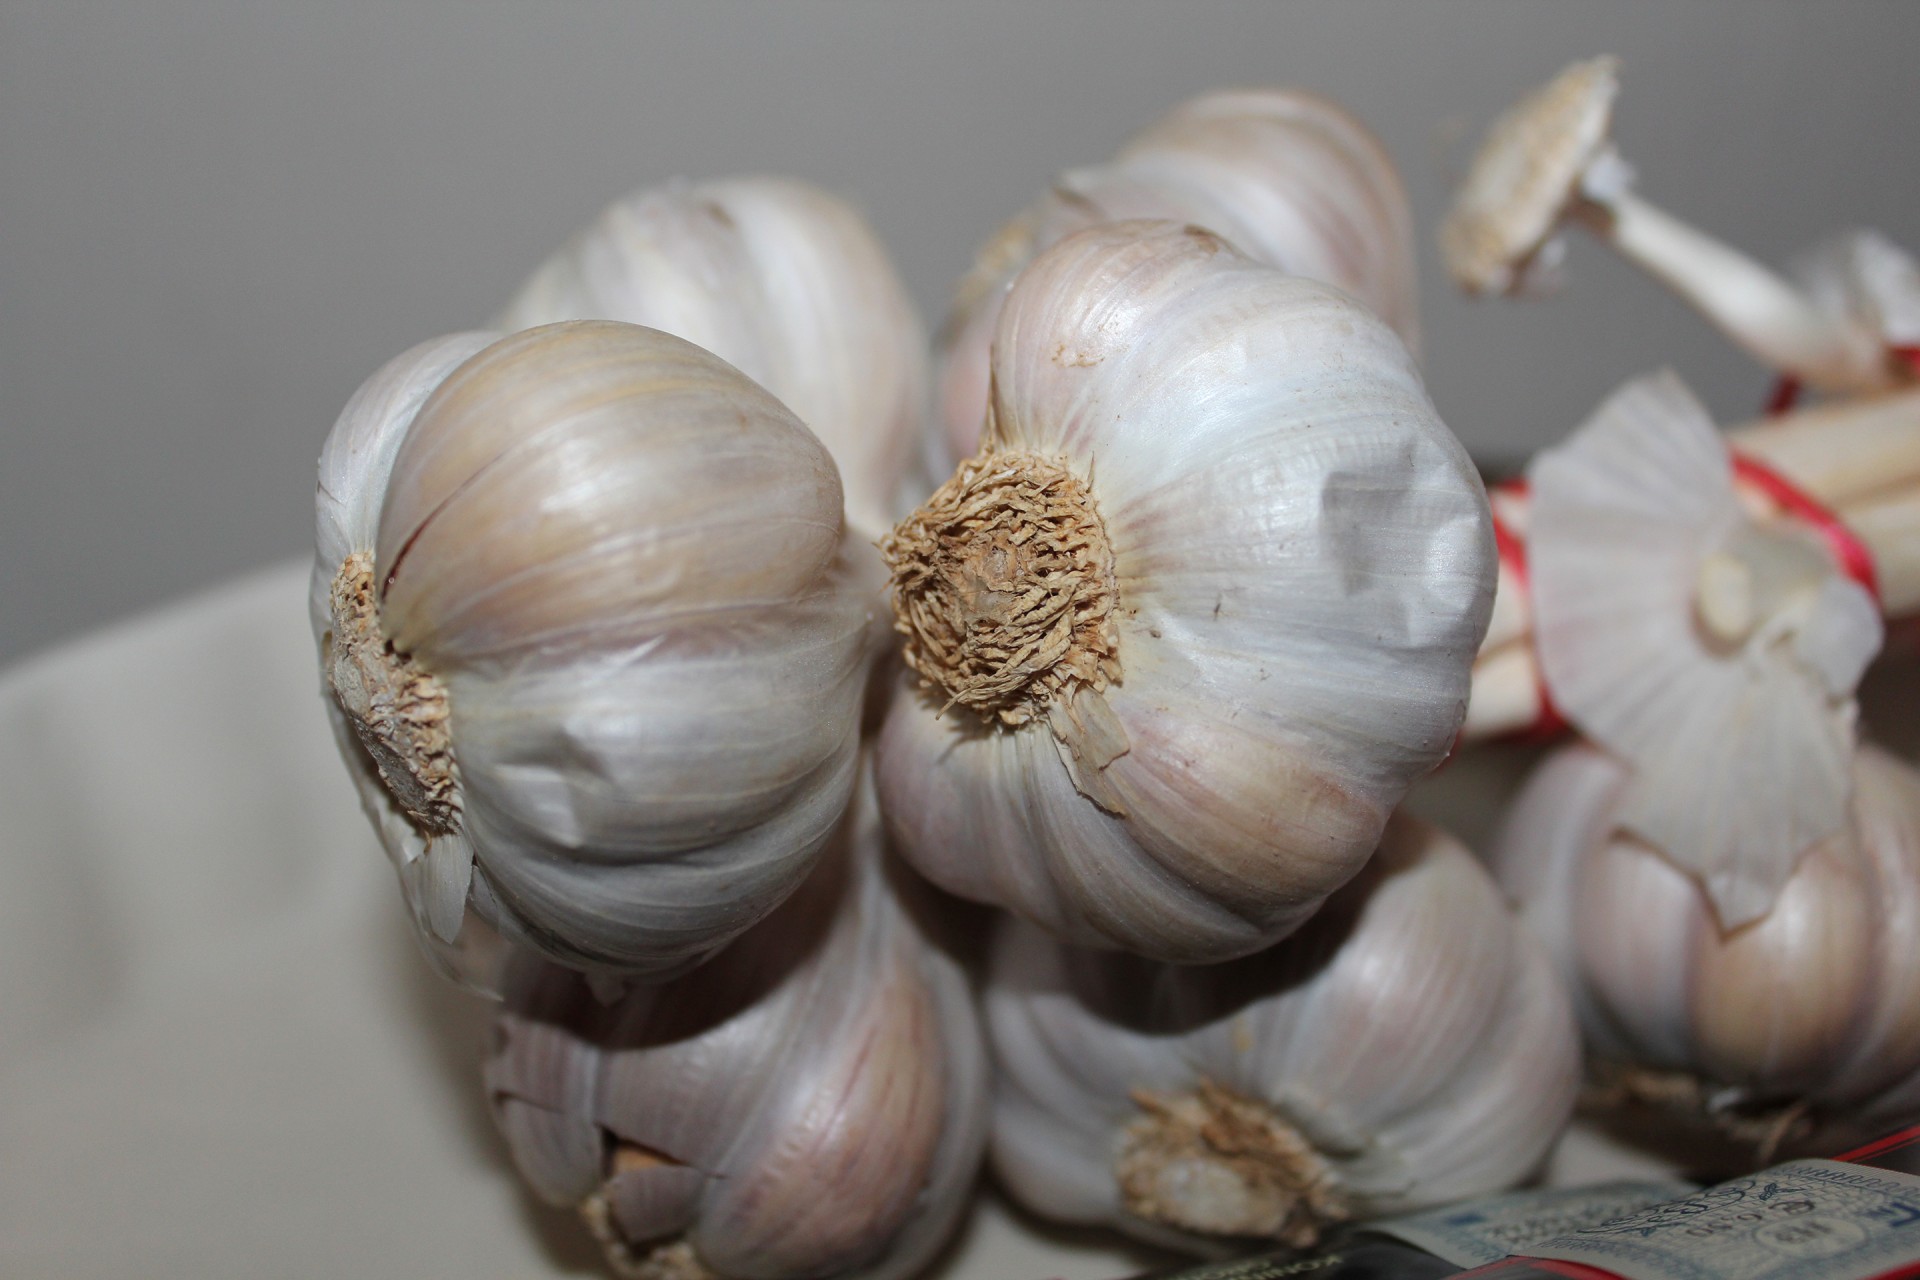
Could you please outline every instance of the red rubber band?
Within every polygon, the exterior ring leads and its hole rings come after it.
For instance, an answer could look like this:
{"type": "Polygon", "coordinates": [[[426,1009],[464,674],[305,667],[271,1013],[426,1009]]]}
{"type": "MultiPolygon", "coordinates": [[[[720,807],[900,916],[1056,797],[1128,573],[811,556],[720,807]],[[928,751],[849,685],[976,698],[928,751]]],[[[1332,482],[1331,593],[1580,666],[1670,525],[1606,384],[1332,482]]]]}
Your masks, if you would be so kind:
{"type": "Polygon", "coordinates": [[[1838,516],[1784,476],[1756,458],[1730,451],[1732,469],[1735,478],[1762,491],[1785,512],[1809,525],[1818,533],[1841,570],[1868,592],[1877,607],[1882,604],[1876,567],[1871,552],[1838,516]]]}
{"type": "MultiPolygon", "coordinates": [[[[1535,680],[1540,709],[1533,724],[1506,736],[1523,742],[1542,742],[1558,737],[1571,727],[1554,702],[1536,655],[1535,662],[1535,680]]],[[[1493,508],[1492,520],[1498,558],[1502,566],[1508,570],[1522,591],[1532,596],[1526,542],[1499,516],[1497,508],[1493,508]]],[[[1525,478],[1516,478],[1494,486],[1495,491],[1525,498],[1530,490],[1525,478]]]]}
{"type": "Polygon", "coordinates": [[[1913,376],[1920,378],[1920,345],[1910,344],[1891,344],[1888,349],[1894,357],[1905,364],[1913,376]]]}

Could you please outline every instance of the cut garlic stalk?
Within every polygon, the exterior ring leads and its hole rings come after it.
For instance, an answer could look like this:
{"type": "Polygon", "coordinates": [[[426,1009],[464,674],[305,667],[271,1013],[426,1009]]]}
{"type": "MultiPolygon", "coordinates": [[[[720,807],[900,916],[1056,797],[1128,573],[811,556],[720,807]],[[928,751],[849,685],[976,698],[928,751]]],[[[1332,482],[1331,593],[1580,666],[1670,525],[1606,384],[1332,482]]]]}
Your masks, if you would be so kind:
{"type": "Polygon", "coordinates": [[[1570,1113],[1579,1070],[1576,1027],[1551,965],[1471,856],[1456,842],[1414,819],[1398,817],[1367,868],[1294,937],[1262,953],[1219,966],[1168,967],[1110,953],[1077,951],[1013,921],[996,941],[986,1009],[998,1074],[992,1158],[1005,1185],[1032,1210],[1063,1221],[1112,1225],[1157,1241],[1189,1246],[1205,1235],[1258,1235],[1305,1247],[1329,1224],[1424,1206],[1495,1190],[1525,1177],[1547,1151],[1570,1113]]]}
{"type": "Polygon", "coordinates": [[[631,325],[583,321],[513,335],[467,334],[420,346],[380,370],[349,403],[321,455],[312,615],[343,753],[396,867],[423,938],[437,948],[455,944],[471,906],[486,924],[569,965],[611,973],[660,973],[698,960],[763,916],[800,882],[851,795],[878,562],[841,534],[840,487],[826,450],[780,403],[717,358],[677,338],[631,325]]]}
{"type": "Polygon", "coordinates": [[[1675,290],[1730,338],[1764,363],[1818,388],[1842,393],[1886,389],[1912,379],[1912,366],[1893,352],[1920,303],[1911,262],[1881,239],[1847,239],[1816,255],[1800,288],[1748,257],[1666,214],[1633,194],[1633,171],[1616,153],[1608,137],[1617,84],[1618,60],[1604,56],[1575,64],[1507,112],[1491,129],[1440,233],[1449,272],[1462,288],[1477,294],[1524,292],[1545,285],[1559,257],[1558,231],[1571,220],[1675,290]]]}
{"type": "Polygon", "coordinates": [[[577,318],[619,320],[664,330],[713,352],[774,393],[818,435],[834,458],[844,485],[849,521],[868,539],[877,538],[923,491],[902,502],[926,393],[926,340],[921,322],[883,247],[858,211],[841,199],[808,184],[776,178],[754,177],[692,184],[677,181],[618,201],[531,276],[497,322],[508,331],[577,318]]]}
{"type": "Polygon", "coordinates": [[[830,1276],[888,1280],[916,1272],[953,1231],[971,1190],[988,1130],[987,1065],[967,980],[957,963],[934,945],[901,895],[915,890],[883,865],[879,824],[867,787],[833,847],[797,895],[707,965],[666,985],[633,988],[615,1006],[600,1006],[579,976],[537,962],[519,965],[485,1070],[495,1112],[521,1172],[537,1195],[580,1208],[621,1273],[656,1280],[778,1280],[830,1276]]]}
{"type": "Polygon", "coordinates": [[[1920,773],[1875,748],[1862,747],[1850,759],[1852,801],[1843,827],[1807,850],[1763,917],[1736,929],[1725,928],[1698,880],[1621,827],[1630,774],[1622,764],[1589,745],[1564,748],[1541,764],[1514,803],[1490,859],[1498,878],[1551,949],[1574,997],[1592,1051],[1632,1096],[1682,1100],[1732,1134],[1786,1133],[1780,1121],[1805,1111],[1817,1125],[1870,1125],[1912,1112],[1920,1084],[1920,773]]]}
{"type": "Polygon", "coordinates": [[[1000,307],[1015,276],[1033,256],[1073,230],[1122,219],[1168,219],[1205,227],[1261,263],[1338,286],[1360,300],[1394,328],[1410,349],[1418,353],[1417,278],[1406,195],[1391,160],[1365,126],[1327,99],[1299,90],[1213,91],[1186,102],[1134,139],[1108,164],[1063,173],[1046,195],[1002,229],[983,249],[959,289],[941,337],[937,381],[944,446],[940,473],[977,450],[987,406],[989,352],[1000,307]]]}
{"type": "Polygon", "coordinates": [[[1618,818],[1703,881],[1725,924],[1738,925],[1764,915],[1803,849],[1834,834],[1844,822],[1856,710],[1852,691],[1883,639],[1877,604],[1814,536],[1793,522],[1756,520],[1736,495],[1726,447],[1704,411],[1672,373],[1632,382],[1612,396],[1567,442],[1538,456],[1531,468],[1530,571],[1539,660],[1554,701],[1571,721],[1632,766],[1618,818]]]}
{"type": "Polygon", "coordinates": [[[886,541],[910,682],[893,701],[878,748],[882,806],[908,857],[935,882],[963,896],[1008,907],[1063,937],[1186,963],[1217,960],[1259,949],[1293,929],[1364,862],[1404,790],[1445,755],[1461,723],[1470,659],[1486,625],[1495,571],[1487,508],[1477,475],[1430,405],[1410,357],[1391,331],[1342,293],[1252,262],[1206,231],[1164,223],[1111,223],[1072,235],[1038,257],[1007,296],[993,350],[992,429],[983,449],[886,541]]]}

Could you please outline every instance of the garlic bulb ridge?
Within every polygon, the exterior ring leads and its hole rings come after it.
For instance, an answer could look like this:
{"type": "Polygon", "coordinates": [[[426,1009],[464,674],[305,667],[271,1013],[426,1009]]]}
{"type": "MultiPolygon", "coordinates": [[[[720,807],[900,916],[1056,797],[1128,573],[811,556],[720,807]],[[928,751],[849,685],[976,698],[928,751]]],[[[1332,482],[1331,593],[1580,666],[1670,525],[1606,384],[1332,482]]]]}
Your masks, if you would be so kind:
{"type": "Polygon", "coordinates": [[[1369,866],[1296,935],[1266,951],[1218,966],[1169,967],[1122,955],[1075,950],[1014,921],[996,939],[986,1005],[989,1034],[1001,1070],[996,1088],[993,1160],[1004,1183],[1029,1209],[1060,1220],[1111,1225],[1166,1244],[1189,1245],[1205,1235],[1258,1235],[1305,1247],[1333,1222],[1400,1211],[1494,1190],[1523,1178],[1546,1153],[1571,1110],[1577,1078],[1577,1037],[1566,999],[1539,944],[1526,934],[1474,860],[1452,840],[1413,819],[1399,817],[1369,866]]]}
{"type": "Polygon", "coordinates": [[[579,975],[524,960],[517,969],[485,1072],[497,1118],[523,1176],[543,1199],[580,1208],[622,1273],[655,1278],[737,1277],[772,1280],[832,1275],[887,1280],[917,1271],[952,1232],[972,1187],[986,1138],[988,1069],[969,987],[961,968],[927,938],[882,860],[879,825],[867,787],[806,886],[703,968],[664,985],[633,988],[612,1007],[598,1004],[579,975]]]}
{"type": "Polygon", "coordinates": [[[469,907],[489,926],[566,964],[611,974],[666,973],[705,956],[770,910],[802,880],[851,795],[862,685],[872,643],[877,562],[841,532],[839,480],[822,446],[780,403],[718,359],[679,339],[633,325],[582,321],[512,335],[466,334],[417,347],[377,374],[347,407],[322,456],[312,613],[343,750],[426,939],[444,949],[460,940],[469,907]]]}
{"type": "Polygon", "coordinates": [[[927,385],[925,331],[883,247],[854,206],[809,184],[769,176],[702,182],[673,182],[618,201],[531,276],[497,321],[507,331],[567,320],[597,318],[641,324],[680,336],[716,354],[770,390],[818,435],[834,458],[844,484],[848,519],[870,540],[897,518],[907,486],[927,385]]]}
{"type": "Polygon", "coordinates": [[[1491,607],[1494,557],[1483,490],[1463,451],[1435,415],[1405,348],[1385,326],[1341,293],[1249,261],[1207,231],[1164,223],[1112,223],[1071,235],[1035,260],[1008,295],[993,348],[994,396],[984,448],[882,545],[893,571],[895,619],[912,673],[889,712],[878,750],[882,807],[906,855],[931,879],[959,895],[1004,906],[1067,938],[1183,962],[1218,960],[1260,948],[1293,928],[1362,864],[1407,785],[1443,757],[1461,723],[1470,661],[1491,607]]]}
{"type": "Polygon", "coordinates": [[[1000,307],[1016,275],[1035,255],[1069,233],[1107,221],[1165,219],[1203,226],[1257,261],[1344,289],[1383,319],[1418,354],[1417,277],[1406,197],[1397,172],[1377,140],[1352,116],[1324,97],[1296,90],[1262,89],[1207,92],[1181,105],[1136,137],[1108,164],[1065,172],[1035,204],[1009,222],[984,248],[958,289],[941,338],[937,378],[941,420],[939,471],[976,450],[988,399],[988,352],[1000,307]]]}

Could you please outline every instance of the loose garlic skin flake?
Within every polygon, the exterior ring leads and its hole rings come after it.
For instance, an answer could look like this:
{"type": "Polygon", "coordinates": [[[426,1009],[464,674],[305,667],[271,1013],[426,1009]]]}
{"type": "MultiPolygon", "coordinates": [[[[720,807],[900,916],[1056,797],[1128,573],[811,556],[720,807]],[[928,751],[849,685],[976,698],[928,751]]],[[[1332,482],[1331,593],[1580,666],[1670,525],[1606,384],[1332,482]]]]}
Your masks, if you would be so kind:
{"type": "Polygon", "coordinates": [[[1133,219],[1167,219],[1197,225],[1224,237],[1254,260],[1336,286],[1358,299],[1389,324],[1417,355],[1419,344],[1417,273],[1406,194],[1390,158],[1366,128],[1336,104],[1315,94],[1285,89],[1211,91],[1186,102],[1130,141],[1111,163],[1063,173],[1044,197],[1005,226],[980,252],[971,273],[960,283],[940,340],[936,378],[941,426],[939,467],[943,472],[978,448],[988,397],[989,350],[1001,304],[1016,275],[1037,253],[1074,231],[1105,222],[1133,219]]]}
{"type": "Polygon", "coordinates": [[[465,334],[418,346],[377,373],[348,404],[321,457],[312,613],[341,747],[430,950],[453,968],[469,906],[486,925],[569,966],[611,975],[661,974],[696,962],[762,917],[798,885],[846,806],[854,781],[859,708],[880,585],[873,553],[842,535],[839,480],[823,447],[780,403],[717,358],[675,337],[633,325],[581,321],[511,335],[465,334]]]}
{"type": "Polygon", "coordinates": [[[1578,1079],[1578,1038],[1566,997],[1540,944],[1524,931],[1483,870],[1457,842],[1414,819],[1395,818],[1376,858],[1301,931],[1268,951],[1220,966],[1173,967],[1068,947],[1013,921],[996,941],[986,1004],[989,1037],[998,1064],[992,1160],[1003,1182],[1026,1207],[1060,1221],[1114,1226],[1160,1243],[1192,1248],[1208,1235],[1261,1236],[1304,1248],[1327,1226],[1487,1193],[1519,1181],[1538,1164],[1568,1119],[1578,1079]]]}
{"type": "Polygon", "coordinates": [[[1462,722],[1470,662],[1487,623],[1496,566],[1485,497],[1476,474],[1429,404],[1410,355],[1387,327],[1338,291],[1251,262],[1205,231],[1164,223],[1114,223],[1074,234],[1035,260],[1007,298],[993,350],[995,396],[985,448],[886,542],[909,671],[883,726],[878,763],[882,809],[906,856],[935,882],[961,896],[1006,907],[1065,939],[1182,962],[1218,961],[1260,949],[1293,929],[1365,862],[1407,786],[1443,758],[1462,722]]]}
{"type": "Polygon", "coordinates": [[[641,324],[674,334],[716,354],[771,391],[817,434],[834,458],[844,484],[849,522],[867,539],[877,538],[920,493],[902,503],[927,393],[927,344],[923,326],[882,244],[855,207],[806,183],[764,176],[696,183],[674,182],[618,201],[531,276],[497,321],[501,329],[513,330],[566,320],[598,318],[641,324]]]}
{"type": "Polygon", "coordinates": [[[1565,747],[1542,762],[1516,799],[1489,859],[1497,878],[1552,953],[1572,995],[1592,1054],[1632,1096],[1678,1102],[1735,1136],[1780,1138],[1803,1111],[1803,1128],[1824,1129],[1834,1142],[1852,1141],[1920,1114],[1920,772],[1872,746],[1854,754],[1849,821],[1842,831],[1806,850],[1766,915],[1737,929],[1723,928],[1699,882],[1618,825],[1627,770],[1609,756],[1585,744],[1565,747]]]}
{"type": "Polygon", "coordinates": [[[958,963],[922,932],[928,903],[912,900],[917,886],[885,865],[870,789],[864,789],[841,834],[796,896],[705,966],[668,984],[633,988],[614,1006],[601,1006],[579,976],[541,964],[521,964],[499,1017],[485,1073],[495,1113],[521,1173],[544,1200],[580,1208],[622,1274],[665,1280],[897,1279],[918,1271],[952,1232],[971,1193],[988,1132],[988,1066],[969,983],[958,963]]]}

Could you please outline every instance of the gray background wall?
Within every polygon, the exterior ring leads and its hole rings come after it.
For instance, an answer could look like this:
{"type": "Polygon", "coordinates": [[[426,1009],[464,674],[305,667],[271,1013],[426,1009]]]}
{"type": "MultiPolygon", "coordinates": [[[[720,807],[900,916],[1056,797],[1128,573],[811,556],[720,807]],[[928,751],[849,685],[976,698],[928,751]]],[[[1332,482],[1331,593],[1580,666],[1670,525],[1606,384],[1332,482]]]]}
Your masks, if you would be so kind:
{"type": "MultiPolygon", "coordinates": [[[[1221,83],[1296,83],[1335,95],[1375,128],[1404,169],[1426,253],[1454,173],[1481,127],[1506,102],[1574,57],[1611,50],[1626,59],[1618,135],[1650,198],[1774,262],[1839,226],[1866,223],[1920,248],[1920,97],[1913,70],[1920,6],[1853,3],[1313,3],[1054,3],[512,4],[467,0],[154,0],[26,4],[0,6],[0,663],[112,618],[307,547],[313,458],[339,406],[377,364],[420,339],[483,321],[531,266],[618,193],[673,176],[782,170],[841,190],[867,209],[931,321],[976,243],[1061,167],[1098,160],[1179,98],[1221,83]]],[[[1624,377],[1670,362],[1728,419],[1750,414],[1770,380],[1655,286],[1587,244],[1575,245],[1572,290],[1546,306],[1468,304],[1449,294],[1428,251],[1424,303],[1431,391],[1450,424],[1479,455],[1509,458],[1557,438],[1624,377]]]]}

